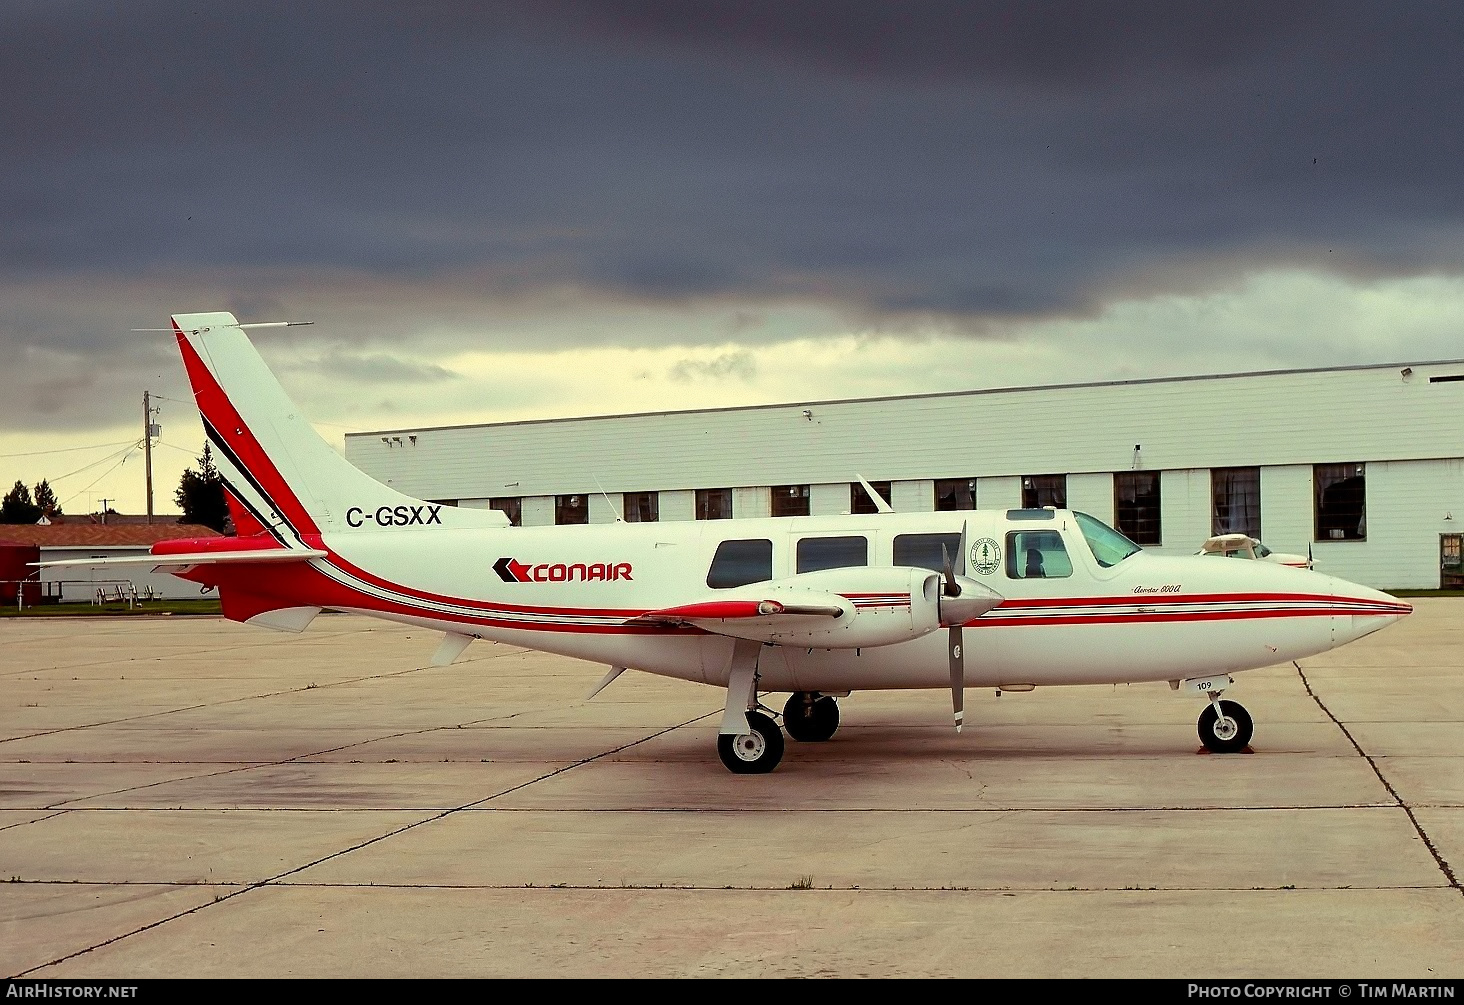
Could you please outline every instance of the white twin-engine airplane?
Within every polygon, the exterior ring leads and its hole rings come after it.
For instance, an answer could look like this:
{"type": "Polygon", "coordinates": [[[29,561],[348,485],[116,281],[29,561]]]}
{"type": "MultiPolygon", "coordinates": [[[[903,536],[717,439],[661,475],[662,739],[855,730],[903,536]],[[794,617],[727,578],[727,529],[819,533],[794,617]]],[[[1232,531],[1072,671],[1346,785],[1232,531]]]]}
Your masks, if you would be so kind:
{"type": "Polygon", "coordinates": [[[239,537],[162,542],[144,562],[219,591],[226,618],[297,633],[324,609],[359,613],[444,632],[433,665],[451,664],[474,639],[488,639],[609,665],[596,693],[628,667],[727,689],[717,748],[724,765],[738,773],[770,772],[785,752],[782,733],[760,692],[792,692],[781,714],[787,733],[799,741],[828,741],[839,725],[837,698],[862,689],[949,688],[959,731],[965,686],[1027,691],[1036,686],[1160,681],[1209,700],[1199,718],[1199,738],[1211,752],[1239,752],[1252,737],[1252,720],[1241,704],[1220,698],[1236,672],[1306,657],[1343,645],[1397,621],[1413,608],[1383,593],[1312,571],[1264,563],[1150,555],[1101,521],[1080,512],[1050,509],[897,514],[864,483],[881,512],[867,515],[515,528],[500,512],[444,506],[406,497],[357,470],[320,438],[280,387],[231,313],[174,315],[173,328],[217,461],[239,537]]]}

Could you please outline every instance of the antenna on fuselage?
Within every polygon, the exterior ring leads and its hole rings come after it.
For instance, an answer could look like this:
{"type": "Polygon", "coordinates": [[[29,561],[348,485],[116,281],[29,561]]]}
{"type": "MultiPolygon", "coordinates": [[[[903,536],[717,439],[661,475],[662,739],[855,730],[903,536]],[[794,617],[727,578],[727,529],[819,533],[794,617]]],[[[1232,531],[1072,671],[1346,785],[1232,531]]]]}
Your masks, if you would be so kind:
{"type": "Polygon", "coordinates": [[[621,523],[625,522],[619,509],[617,509],[599,481],[597,476],[592,473],[592,477],[595,481],[598,489],[616,515],[615,523],[621,523]]]}
{"type": "Polygon", "coordinates": [[[879,513],[893,513],[894,509],[886,499],[861,475],[856,473],[856,478],[863,487],[879,513]]]}

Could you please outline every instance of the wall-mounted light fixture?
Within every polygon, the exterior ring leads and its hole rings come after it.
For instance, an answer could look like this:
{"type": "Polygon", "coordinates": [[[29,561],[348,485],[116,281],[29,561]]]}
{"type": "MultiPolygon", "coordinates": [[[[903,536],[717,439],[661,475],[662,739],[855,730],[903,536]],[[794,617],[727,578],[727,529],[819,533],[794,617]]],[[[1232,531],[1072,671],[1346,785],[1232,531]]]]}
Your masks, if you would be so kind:
{"type": "Polygon", "coordinates": [[[813,413],[811,409],[803,409],[802,414],[805,419],[809,421],[813,421],[813,413]]]}

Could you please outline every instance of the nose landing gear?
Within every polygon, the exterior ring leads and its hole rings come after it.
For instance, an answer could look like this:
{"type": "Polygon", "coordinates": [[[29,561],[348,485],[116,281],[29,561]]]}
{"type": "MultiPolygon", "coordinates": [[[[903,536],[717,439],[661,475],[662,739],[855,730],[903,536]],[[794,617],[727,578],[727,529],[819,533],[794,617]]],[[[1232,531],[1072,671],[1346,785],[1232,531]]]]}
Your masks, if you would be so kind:
{"type": "Polygon", "coordinates": [[[1219,694],[1211,694],[1209,703],[1199,716],[1198,725],[1199,738],[1206,749],[1215,753],[1234,753],[1246,749],[1253,734],[1253,722],[1247,710],[1238,702],[1220,699],[1219,694]]]}

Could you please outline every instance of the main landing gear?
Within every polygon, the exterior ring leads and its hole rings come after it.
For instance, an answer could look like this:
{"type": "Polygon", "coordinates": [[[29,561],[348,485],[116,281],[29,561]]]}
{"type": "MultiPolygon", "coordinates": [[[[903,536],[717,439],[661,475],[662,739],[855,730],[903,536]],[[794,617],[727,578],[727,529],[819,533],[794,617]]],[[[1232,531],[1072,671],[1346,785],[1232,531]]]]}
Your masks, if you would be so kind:
{"type": "Polygon", "coordinates": [[[1253,722],[1247,710],[1237,702],[1229,700],[1221,700],[1219,694],[1213,694],[1198,720],[1198,735],[1205,748],[1214,753],[1235,753],[1245,749],[1253,735],[1253,722]]]}
{"type": "Polygon", "coordinates": [[[829,740],[835,734],[840,722],[840,714],[837,702],[833,697],[822,695],[816,692],[794,692],[783,708],[783,723],[790,737],[801,742],[820,742],[829,740]]]}
{"type": "MultiPolygon", "coordinates": [[[[718,739],[718,753],[724,765],[732,772],[742,774],[765,773],[773,770],[780,761],[785,749],[784,737],[773,717],[757,709],[749,709],[744,713],[748,731],[737,733],[720,733],[718,739]]],[[[812,692],[795,692],[783,707],[783,725],[790,737],[800,742],[819,742],[829,740],[838,728],[840,716],[837,701],[832,697],[812,692]]]]}
{"type": "Polygon", "coordinates": [[[766,773],[772,771],[780,761],[784,751],[784,739],[777,723],[769,716],[755,710],[745,712],[748,732],[737,734],[722,733],[718,737],[718,753],[724,765],[732,772],[742,774],[766,773]]]}

